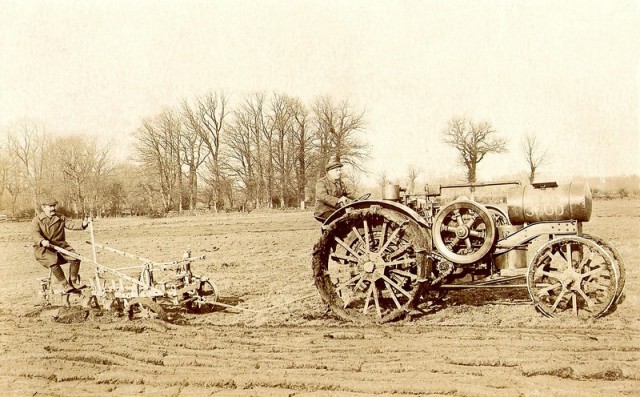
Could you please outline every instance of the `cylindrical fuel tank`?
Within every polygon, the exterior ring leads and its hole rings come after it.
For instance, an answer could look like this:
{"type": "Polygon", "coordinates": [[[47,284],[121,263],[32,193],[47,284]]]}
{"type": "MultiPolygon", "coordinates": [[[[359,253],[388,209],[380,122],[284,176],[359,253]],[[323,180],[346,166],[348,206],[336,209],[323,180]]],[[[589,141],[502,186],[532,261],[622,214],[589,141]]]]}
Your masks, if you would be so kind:
{"type": "Polygon", "coordinates": [[[508,213],[511,223],[515,225],[544,221],[561,221],[566,220],[589,221],[592,209],[592,200],[590,188],[586,182],[573,182],[568,184],[560,185],[556,187],[536,188],[532,185],[518,186],[510,189],[507,199],[508,213]]]}
{"type": "MultiPolygon", "coordinates": [[[[510,270],[519,269],[527,267],[527,246],[517,247],[513,249],[495,257],[495,264],[497,269],[504,270],[510,270]]],[[[523,228],[523,225],[501,225],[497,227],[498,239],[501,239],[523,228]]]]}
{"type": "Polygon", "coordinates": [[[384,188],[383,197],[384,200],[399,201],[400,197],[400,186],[395,184],[388,183],[384,188]]]}

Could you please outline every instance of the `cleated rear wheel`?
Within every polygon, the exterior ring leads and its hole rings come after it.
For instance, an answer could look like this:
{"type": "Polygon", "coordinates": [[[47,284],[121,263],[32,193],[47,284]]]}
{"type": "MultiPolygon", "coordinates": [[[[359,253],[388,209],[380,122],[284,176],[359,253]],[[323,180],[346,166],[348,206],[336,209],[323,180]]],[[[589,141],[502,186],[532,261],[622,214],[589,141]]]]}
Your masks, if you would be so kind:
{"type": "Polygon", "coordinates": [[[323,300],[338,317],[348,321],[370,323],[379,323],[391,321],[401,318],[413,308],[425,287],[428,277],[431,273],[429,253],[431,249],[429,236],[416,222],[397,212],[377,206],[373,206],[368,208],[350,211],[326,227],[321,238],[314,248],[313,265],[315,283],[323,300]]]}

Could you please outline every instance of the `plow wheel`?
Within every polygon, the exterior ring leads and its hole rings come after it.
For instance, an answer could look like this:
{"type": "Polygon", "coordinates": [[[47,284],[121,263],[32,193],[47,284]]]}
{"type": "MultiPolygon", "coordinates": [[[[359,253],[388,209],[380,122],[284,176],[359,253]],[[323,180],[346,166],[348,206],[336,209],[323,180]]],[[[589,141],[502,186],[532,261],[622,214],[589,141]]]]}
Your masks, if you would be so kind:
{"type": "Polygon", "coordinates": [[[130,320],[139,319],[155,319],[166,320],[166,314],[164,310],[161,305],[149,298],[135,298],[130,300],[128,306],[128,316],[130,320]]]}
{"type": "Polygon", "coordinates": [[[545,315],[549,317],[563,317],[572,316],[580,318],[597,318],[606,313],[615,301],[617,295],[619,274],[617,269],[608,253],[592,240],[573,236],[557,238],[548,242],[539,249],[531,261],[527,273],[527,285],[530,297],[537,308],[545,315]]]}
{"type": "Polygon", "coordinates": [[[325,229],[321,238],[314,248],[313,265],[315,283],[323,300],[336,315],[347,321],[371,323],[387,322],[398,319],[414,307],[425,285],[427,276],[431,274],[429,254],[430,250],[428,234],[418,226],[416,222],[394,211],[374,206],[369,208],[351,211],[339,218],[325,229]]]}
{"type": "Polygon", "coordinates": [[[617,249],[606,240],[601,237],[595,235],[583,234],[582,238],[583,237],[593,241],[606,251],[607,253],[613,261],[613,265],[617,267],[619,276],[618,283],[618,287],[616,292],[616,296],[615,303],[617,303],[621,297],[623,292],[626,280],[626,271],[624,262],[622,257],[617,249]]]}
{"type": "Polygon", "coordinates": [[[215,304],[219,296],[217,287],[212,281],[203,281],[193,297],[194,299],[187,302],[186,307],[188,312],[201,314],[213,311],[215,304]]]}
{"type": "Polygon", "coordinates": [[[124,310],[124,303],[122,299],[118,298],[112,298],[108,299],[104,299],[104,307],[105,309],[110,311],[119,316],[123,314],[124,310]]]}
{"type": "Polygon", "coordinates": [[[459,200],[451,203],[443,207],[435,216],[433,230],[433,238],[435,247],[446,259],[454,263],[469,264],[478,261],[492,249],[497,234],[494,218],[486,208],[481,205],[469,200],[459,200]]]}

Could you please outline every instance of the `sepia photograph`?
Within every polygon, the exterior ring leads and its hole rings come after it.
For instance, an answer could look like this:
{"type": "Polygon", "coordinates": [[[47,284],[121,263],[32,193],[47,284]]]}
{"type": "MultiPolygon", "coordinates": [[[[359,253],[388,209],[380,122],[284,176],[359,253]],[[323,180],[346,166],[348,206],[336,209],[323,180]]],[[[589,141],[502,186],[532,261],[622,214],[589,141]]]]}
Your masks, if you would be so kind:
{"type": "Polygon", "coordinates": [[[382,396],[529,397],[640,396],[640,149],[640,1],[454,0],[253,1],[239,0],[0,0],[0,395],[14,397],[164,396],[349,397],[382,396]]]}

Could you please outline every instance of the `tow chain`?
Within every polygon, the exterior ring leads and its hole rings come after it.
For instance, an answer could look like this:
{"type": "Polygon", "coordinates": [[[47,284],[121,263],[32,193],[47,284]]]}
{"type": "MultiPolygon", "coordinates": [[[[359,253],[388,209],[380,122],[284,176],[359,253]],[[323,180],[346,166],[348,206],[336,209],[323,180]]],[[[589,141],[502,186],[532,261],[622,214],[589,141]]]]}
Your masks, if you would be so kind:
{"type": "Polygon", "coordinates": [[[211,302],[211,304],[222,307],[255,313],[265,313],[274,309],[292,304],[299,301],[305,300],[317,295],[317,291],[312,293],[311,293],[295,299],[282,304],[274,305],[264,309],[258,310],[240,307],[240,306],[226,304],[219,302],[211,302]]]}

